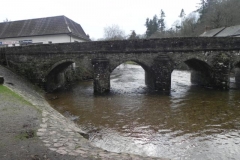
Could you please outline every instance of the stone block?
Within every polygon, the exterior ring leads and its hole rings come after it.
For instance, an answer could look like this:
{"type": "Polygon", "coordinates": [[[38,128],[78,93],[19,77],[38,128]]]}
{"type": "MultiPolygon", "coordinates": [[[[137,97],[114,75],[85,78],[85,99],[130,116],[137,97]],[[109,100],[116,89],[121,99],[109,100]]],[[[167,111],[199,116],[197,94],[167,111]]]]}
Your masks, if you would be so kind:
{"type": "Polygon", "coordinates": [[[0,76],[0,85],[4,83],[4,77],[0,76]]]}

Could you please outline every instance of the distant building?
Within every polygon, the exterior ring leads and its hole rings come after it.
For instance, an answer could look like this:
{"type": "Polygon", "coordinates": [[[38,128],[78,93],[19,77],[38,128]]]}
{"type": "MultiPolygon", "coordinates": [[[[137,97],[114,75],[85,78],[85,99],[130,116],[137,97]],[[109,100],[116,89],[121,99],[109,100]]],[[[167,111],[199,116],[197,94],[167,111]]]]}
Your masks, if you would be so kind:
{"type": "Polygon", "coordinates": [[[6,22],[0,23],[0,47],[7,46],[15,46],[26,45],[41,44],[58,43],[77,42],[81,42],[90,41],[89,36],[85,34],[84,30],[82,29],[81,25],[68,18],[64,16],[56,16],[54,17],[50,17],[34,19],[15,21],[6,22]]]}
{"type": "Polygon", "coordinates": [[[218,28],[206,30],[203,34],[200,35],[200,37],[240,37],[240,25],[235,25],[237,26],[225,27],[218,28]]]}

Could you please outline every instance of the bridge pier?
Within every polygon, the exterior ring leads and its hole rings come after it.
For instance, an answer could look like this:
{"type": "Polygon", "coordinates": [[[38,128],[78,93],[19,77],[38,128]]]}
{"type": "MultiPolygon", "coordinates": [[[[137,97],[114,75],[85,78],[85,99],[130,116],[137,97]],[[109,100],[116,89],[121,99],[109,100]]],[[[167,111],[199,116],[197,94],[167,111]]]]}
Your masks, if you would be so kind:
{"type": "MultiPolygon", "coordinates": [[[[150,88],[152,88],[156,91],[164,91],[169,92],[171,89],[171,74],[173,70],[173,66],[171,60],[170,62],[169,58],[161,56],[154,60],[154,63],[152,67],[151,68],[153,76],[149,77],[149,76],[146,78],[151,78],[153,79],[152,83],[153,82],[151,86],[150,84],[150,88]]],[[[148,80],[149,82],[149,79],[148,80]]]]}
{"type": "Polygon", "coordinates": [[[93,82],[94,80],[94,92],[97,93],[102,93],[109,92],[110,90],[110,76],[109,65],[109,61],[108,59],[100,58],[98,59],[93,59],[92,62],[93,67],[94,71],[93,82]]]}
{"type": "Polygon", "coordinates": [[[226,54],[222,53],[215,57],[212,65],[213,67],[213,85],[214,88],[223,90],[227,90],[229,89],[230,81],[230,60],[228,56],[226,54]]]}

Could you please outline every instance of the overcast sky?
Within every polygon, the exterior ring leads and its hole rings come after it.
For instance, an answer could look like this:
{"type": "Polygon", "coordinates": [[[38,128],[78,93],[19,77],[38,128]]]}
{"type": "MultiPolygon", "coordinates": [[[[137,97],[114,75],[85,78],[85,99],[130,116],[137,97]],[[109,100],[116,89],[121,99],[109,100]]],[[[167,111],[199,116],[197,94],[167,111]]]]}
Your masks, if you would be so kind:
{"type": "Polygon", "coordinates": [[[103,33],[104,27],[110,26],[113,24],[117,24],[126,34],[130,34],[131,30],[135,30],[137,34],[144,34],[146,30],[145,23],[147,18],[152,18],[156,14],[158,17],[160,14],[160,10],[163,9],[166,15],[165,20],[167,24],[167,27],[171,27],[172,24],[177,20],[180,13],[181,9],[184,9],[186,14],[188,14],[196,9],[200,0],[1,0],[1,7],[0,22],[7,18],[12,21],[19,20],[64,15],[81,25],[86,33],[90,35],[90,38],[98,39],[103,37],[103,33]]]}

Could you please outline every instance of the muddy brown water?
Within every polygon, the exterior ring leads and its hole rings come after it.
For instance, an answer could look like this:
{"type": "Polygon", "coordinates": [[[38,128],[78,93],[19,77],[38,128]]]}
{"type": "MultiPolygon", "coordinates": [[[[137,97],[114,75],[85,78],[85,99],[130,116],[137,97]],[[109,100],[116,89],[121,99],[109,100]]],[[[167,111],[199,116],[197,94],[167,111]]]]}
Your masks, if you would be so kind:
{"type": "Polygon", "coordinates": [[[240,91],[235,89],[234,82],[234,78],[231,78],[231,89],[228,91],[219,91],[202,88],[190,83],[190,71],[180,71],[174,70],[172,74],[172,88],[170,94],[161,94],[149,91],[145,85],[144,80],[144,71],[140,66],[127,64],[118,66],[111,75],[111,92],[103,96],[97,96],[93,94],[93,90],[92,81],[84,82],[79,82],[68,89],[45,95],[46,98],[54,108],[80,125],[85,131],[89,133],[90,139],[95,145],[109,151],[132,153],[142,155],[175,159],[240,159],[240,91]]]}

